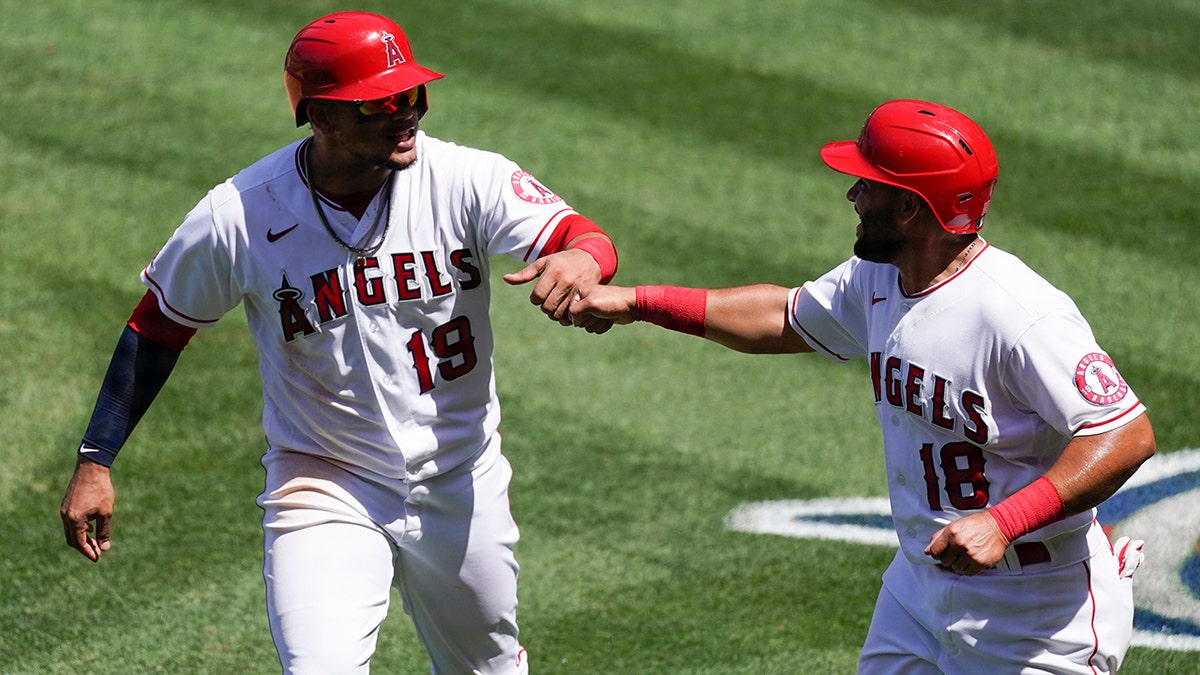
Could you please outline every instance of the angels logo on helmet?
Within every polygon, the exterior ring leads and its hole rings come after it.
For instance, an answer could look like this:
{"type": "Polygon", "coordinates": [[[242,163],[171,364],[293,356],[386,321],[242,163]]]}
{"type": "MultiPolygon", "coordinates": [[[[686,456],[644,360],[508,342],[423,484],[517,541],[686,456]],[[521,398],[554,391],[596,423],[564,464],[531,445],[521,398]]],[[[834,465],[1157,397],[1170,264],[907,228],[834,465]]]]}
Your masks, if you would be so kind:
{"type": "Polygon", "coordinates": [[[405,63],[406,60],[400,48],[396,43],[394,35],[384,31],[381,38],[382,42],[384,43],[387,57],[387,68],[391,68],[397,65],[405,63]]]}

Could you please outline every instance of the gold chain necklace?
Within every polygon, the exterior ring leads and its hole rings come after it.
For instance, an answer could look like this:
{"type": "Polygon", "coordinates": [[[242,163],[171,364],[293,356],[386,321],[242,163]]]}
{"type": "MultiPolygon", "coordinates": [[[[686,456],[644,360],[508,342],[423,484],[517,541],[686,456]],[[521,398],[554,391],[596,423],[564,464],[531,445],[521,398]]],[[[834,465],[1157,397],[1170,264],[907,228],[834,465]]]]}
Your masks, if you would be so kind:
{"type": "Polygon", "coordinates": [[[965,255],[950,275],[953,276],[963,269],[964,266],[970,261],[972,252],[979,240],[977,237],[968,246],[965,250],[965,255]]]}

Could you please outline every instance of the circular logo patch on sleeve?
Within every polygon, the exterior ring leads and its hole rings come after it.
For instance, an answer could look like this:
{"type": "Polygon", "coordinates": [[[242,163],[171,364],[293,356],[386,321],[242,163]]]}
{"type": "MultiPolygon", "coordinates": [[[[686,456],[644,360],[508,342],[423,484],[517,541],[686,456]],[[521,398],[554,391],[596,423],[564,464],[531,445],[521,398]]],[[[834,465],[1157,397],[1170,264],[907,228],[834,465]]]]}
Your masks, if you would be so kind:
{"type": "Polygon", "coordinates": [[[1119,373],[1110,357],[1105,354],[1096,352],[1084,356],[1077,366],[1075,376],[1076,385],[1081,395],[1087,400],[1096,405],[1108,405],[1122,400],[1128,392],[1128,386],[1119,373]]]}
{"type": "Polygon", "coordinates": [[[524,201],[536,204],[549,204],[562,201],[560,197],[542,185],[530,174],[524,171],[515,171],[511,178],[511,184],[516,195],[524,201]]]}

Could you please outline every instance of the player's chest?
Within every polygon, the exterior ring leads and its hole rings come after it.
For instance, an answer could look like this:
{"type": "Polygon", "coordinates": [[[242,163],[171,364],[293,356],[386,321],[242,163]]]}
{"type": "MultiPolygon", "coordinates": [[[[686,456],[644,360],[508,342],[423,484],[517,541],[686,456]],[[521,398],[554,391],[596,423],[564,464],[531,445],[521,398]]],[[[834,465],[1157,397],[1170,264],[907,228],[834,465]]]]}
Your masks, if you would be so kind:
{"type": "Polygon", "coordinates": [[[970,315],[964,303],[930,302],[931,297],[892,303],[879,303],[870,317],[868,333],[868,358],[875,401],[897,421],[901,419],[967,435],[976,443],[987,439],[987,411],[992,408],[991,395],[997,381],[992,365],[996,364],[1000,344],[970,315]]]}
{"type": "Polygon", "coordinates": [[[300,209],[275,212],[268,217],[248,220],[259,225],[248,227],[243,260],[235,262],[234,268],[241,270],[247,292],[273,297],[280,291],[291,293],[297,290],[312,298],[336,295],[367,305],[434,299],[481,286],[486,274],[485,246],[476,241],[474,228],[444,213],[436,218],[429,205],[400,203],[381,210],[377,203],[360,218],[327,209],[300,209]]]}

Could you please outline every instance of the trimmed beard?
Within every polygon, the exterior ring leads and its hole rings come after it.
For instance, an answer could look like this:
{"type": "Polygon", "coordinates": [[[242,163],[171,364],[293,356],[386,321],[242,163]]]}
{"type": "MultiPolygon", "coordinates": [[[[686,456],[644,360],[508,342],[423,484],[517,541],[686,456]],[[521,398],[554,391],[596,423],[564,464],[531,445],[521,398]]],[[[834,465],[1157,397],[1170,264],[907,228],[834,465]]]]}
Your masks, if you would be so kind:
{"type": "Polygon", "coordinates": [[[394,161],[389,158],[378,161],[376,163],[379,167],[395,171],[402,171],[411,167],[417,163],[419,157],[415,157],[410,161],[404,162],[394,161]]]}
{"type": "Polygon", "coordinates": [[[854,243],[853,253],[863,260],[879,263],[892,263],[895,259],[906,240],[905,236],[895,227],[889,207],[882,207],[865,212],[860,217],[862,233],[854,243]]]}

